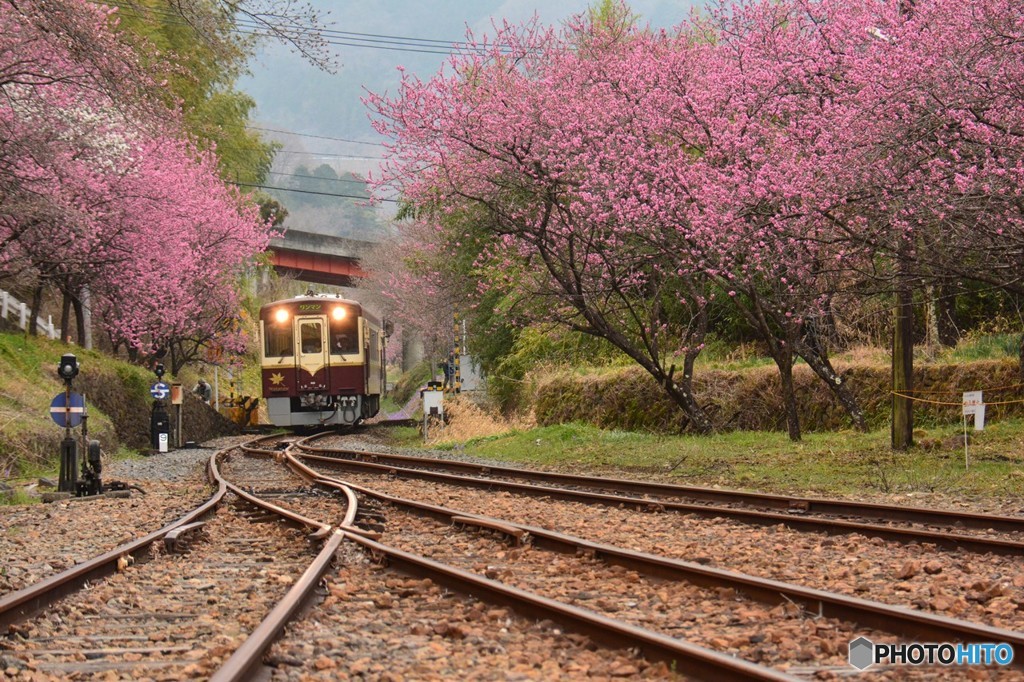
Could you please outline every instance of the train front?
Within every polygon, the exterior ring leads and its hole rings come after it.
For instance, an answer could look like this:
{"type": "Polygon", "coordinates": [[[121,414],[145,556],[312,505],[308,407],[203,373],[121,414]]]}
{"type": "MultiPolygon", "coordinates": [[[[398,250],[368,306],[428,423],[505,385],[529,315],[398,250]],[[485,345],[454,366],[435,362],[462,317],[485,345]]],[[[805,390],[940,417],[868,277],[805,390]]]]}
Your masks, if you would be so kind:
{"type": "Polygon", "coordinates": [[[279,426],[306,426],[351,425],[378,412],[383,379],[380,369],[383,353],[383,338],[378,324],[364,313],[360,303],[338,297],[320,295],[298,297],[265,305],[260,310],[261,361],[262,389],[271,422],[279,426]]]}

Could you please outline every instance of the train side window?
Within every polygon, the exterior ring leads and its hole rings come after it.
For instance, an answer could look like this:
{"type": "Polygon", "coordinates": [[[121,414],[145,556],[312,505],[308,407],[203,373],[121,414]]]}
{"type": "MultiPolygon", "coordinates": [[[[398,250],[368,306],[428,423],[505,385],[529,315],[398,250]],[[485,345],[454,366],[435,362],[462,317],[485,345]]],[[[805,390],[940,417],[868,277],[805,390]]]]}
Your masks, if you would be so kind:
{"type": "Polygon", "coordinates": [[[293,355],[292,340],[292,328],[290,324],[282,325],[267,324],[265,330],[265,347],[264,351],[266,357],[285,357],[293,355]]]}
{"type": "Polygon", "coordinates": [[[331,353],[343,355],[359,353],[358,320],[357,315],[347,315],[341,319],[330,319],[331,353]]]}
{"type": "Polygon", "coordinates": [[[318,353],[322,353],[322,327],[320,322],[303,322],[300,327],[301,346],[303,354],[318,353]]]}

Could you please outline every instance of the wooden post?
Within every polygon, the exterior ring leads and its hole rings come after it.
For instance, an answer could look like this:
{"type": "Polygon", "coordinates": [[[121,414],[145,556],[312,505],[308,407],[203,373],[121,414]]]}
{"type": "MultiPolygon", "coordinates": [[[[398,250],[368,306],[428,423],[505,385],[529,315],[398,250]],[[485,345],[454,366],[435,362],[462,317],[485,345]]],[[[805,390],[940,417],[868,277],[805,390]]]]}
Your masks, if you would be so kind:
{"type": "Polygon", "coordinates": [[[905,450],[913,445],[913,409],[910,393],[913,389],[913,320],[912,291],[907,283],[901,281],[897,293],[897,304],[894,320],[892,355],[892,415],[891,446],[897,450],[905,450]]]}

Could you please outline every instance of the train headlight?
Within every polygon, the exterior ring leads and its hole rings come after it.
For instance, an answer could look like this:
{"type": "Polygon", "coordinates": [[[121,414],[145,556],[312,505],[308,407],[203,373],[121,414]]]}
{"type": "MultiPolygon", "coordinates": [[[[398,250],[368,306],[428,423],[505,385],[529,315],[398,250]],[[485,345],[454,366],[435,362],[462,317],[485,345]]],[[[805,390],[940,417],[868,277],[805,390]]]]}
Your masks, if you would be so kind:
{"type": "Polygon", "coordinates": [[[287,309],[282,308],[275,311],[274,318],[277,323],[283,324],[289,320],[289,314],[287,309]]]}
{"type": "Polygon", "coordinates": [[[339,320],[343,319],[346,315],[346,311],[344,307],[339,306],[332,309],[332,316],[335,320],[339,320]]]}

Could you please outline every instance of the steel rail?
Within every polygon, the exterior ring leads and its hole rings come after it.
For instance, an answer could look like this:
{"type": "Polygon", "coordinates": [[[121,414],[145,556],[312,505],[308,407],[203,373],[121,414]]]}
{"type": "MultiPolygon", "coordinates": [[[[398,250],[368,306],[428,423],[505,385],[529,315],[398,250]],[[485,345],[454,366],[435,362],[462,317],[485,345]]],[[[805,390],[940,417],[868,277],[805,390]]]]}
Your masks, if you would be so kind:
{"type": "Polygon", "coordinates": [[[344,484],[336,485],[331,482],[322,482],[320,474],[305,465],[291,453],[292,446],[290,445],[283,450],[269,450],[254,448],[242,448],[248,456],[261,457],[271,457],[287,466],[294,473],[302,478],[308,483],[317,484],[344,495],[346,499],[346,514],[339,525],[351,529],[358,512],[358,500],[353,491],[344,484]]]}
{"type": "Polygon", "coordinates": [[[398,570],[415,575],[428,577],[435,582],[491,602],[506,605],[523,615],[550,619],[612,648],[636,647],[648,660],[661,661],[676,666],[681,674],[707,680],[795,680],[799,678],[649,630],[612,619],[582,608],[560,602],[488,579],[482,576],[386,545],[354,533],[343,531],[347,539],[382,557],[398,570]]]}
{"type": "MultiPolygon", "coordinates": [[[[261,499],[257,496],[245,492],[225,480],[221,475],[214,455],[208,467],[219,483],[247,502],[278,515],[292,522],[314,530],[310,538],[316,540],[325,540],[324,545],[315,559],[288,592],[210,679],[213,682],[240,682],[255,678],[264,654],[283,631],[286,626],[314,596],[319,582],[330,567],[339,546],[346,536],[341,530],[261,499]]],[[[347,504],[344,526],[349,526],[357,513],[357,499],[354,492],[342,484],[340,489],[345,493],[347,504]]],[[[268,451],[251,448],[243,450],[249,455],[270,455],[280,459],[283,454],[278,451],[268,451]]],[[[309,469],[296,461],[296,469],[309,469]]]]}
{"type": "Polygon", "coordinates": [[[217,481],[238,497],[252,505],[265,510],[299,526],[305,527],[311,530],[310,538],[316,540],[325,540],[333,531],[333,527],[329,524],[308,517],[265,500],[255,495],[245,491],[224,479],[220,473],[215,461],[221,453],[217,453],[210,459],[210,469],[217,481]]]}
{"type": "Polygon", "coordinates": [[[57,600],[80,589],[88,582],[97,581],[117,572],[119,559],[131,555],[138,564],[146,559],[152,545],[162,539],[174,530],[193,523],[210,513],[223,499],[227,491],[226,485],[218,485],[217,489],[209,499],[197,508],[158,530],[126,543],[31,585],[0,597],[0,629],[6,630],[8,626],[32,616],[57,600]]]}
{"type": "Polygon", "coordinates": [[[241,682],[256,678],[256,671],[262,664],[263,655],[280,635],[286,626],[314,595],[321,579],[330,567],[336,552],[345,537],[341,532],[333,532],[315,559],[284,597],[260,623],[257,627],[210,678],[210,682],[241,682]]]}
{"type": "Polygon", "coordinates": [[[909,522],[1009,532],[1024,532],[1024,517],[966,512],[957,512],[925,507],[889,505],[879,503],[750,492],[614,478],[608,478],[496,466],[442,459],[404,455],[367,452],[343,448],[325,448],[310,444],[333,433],[318,433],[295,442],[297,448],[326,455],[334,453],[378,463],[407,463],[476,473],[481,475],[492,474],[530,480],[552,482],[655,496],[685,498],[782,510],[794,513],[815,513],[909,522]]]}
{"type": "MultiPolygon", "coordinates": [[[[273,455],[278,449],[269,449],[258,447],[266,441],[279,441],[290,437],[286,434],[273,434],[271,435],[261,436],[238,446],[241,450],[247,454],[273,455]]],[[[327,433],[322,433],[314,435],[324,436],[327,433]]]]}
{"type": "Polygon", "coordinates": [[[292,454],[290,445],[282,454],[288,467],[301,476],[308,479],[313,483],[342,493],[346,498],[346,513],[340,525],[343,527],[351,529],[358,512],[358,500],[354,492],[348,485],[333,481],[323,481],[320,474],[304,464],[292,454]]]}
{"type": "MultiPolygon", "coordinates": [[[[233,451],[234,447],[215,452],[207,462],[207,475],[217,486],[216,492],[199,507],[157,531],[125,544],[35,584],[0,597],[0,629],[32,616],[61,597],[78,590],[88,582],[98,580],[116,572],[118,561],[129,554],[141,563],[144,554],[153,544],[180,531],[202,527],[198,520],[213,511],[230,492],[249,503],[280,516],[287,521],[312,529],[311,540],[327,540],[318,555],[296,583],[211,679],[221,682],[252,679],[265,651],[279,635],[285,626],[313,595],[320,580],[329,567],[337,550],[345,536],[328,525],[265,501],[240,489],[226,480],[220,473],[217,460],[233,451]]],[[[347,496],[349,500],[355,500],[355,493],[349,490],[347,496]]],[[[354,505],[349,512],[354,516],[354,505]]]]}
{"type": "Polygon", "coordinates": [[[744,522],[765,525],[784,525],[798,530],[823,532],[835,535],[857,533],[904,543],[917,542],[932,543],[945,549],[1016,556],[1024,555],[1024,542],[920,529],[895,527],[835,519],[811,517],[728,507],[716,507],[560,488],[479,477],[472,477],[320,455],[302,454],[302,458],[327,463],[339,467],[440,482],[489,490],[500,489],[528,495],[617,506],[628,505],[642,511],[670,511],[714,518],[727,517],[744,522]]]}
{"type": "MultiPolygon", "coordinates": [[[[565,553],[580,553],[657,578],[685,581],[703,587],[732,588],[754,600],[772,606],[787,602],[799,604],[807,611],[820,616],[836,618],[918,641],[1006,642],[1014,645],[1016,650],[1024,650],[1024,633],[989,626],[840,594],[652,554],[612,546],[538,527],[452,509],[429,503],[403,498],[349,482],[344,482],[358,493],[424,515],[457,525],[466,525],[466,519],[475,519],[480,526],[503,532],[517,542],[529,541],[533,546],[565,553]]],[[[1014,661],[1014,667],[1024,667],[1024,660],[1014,661]]]]}

